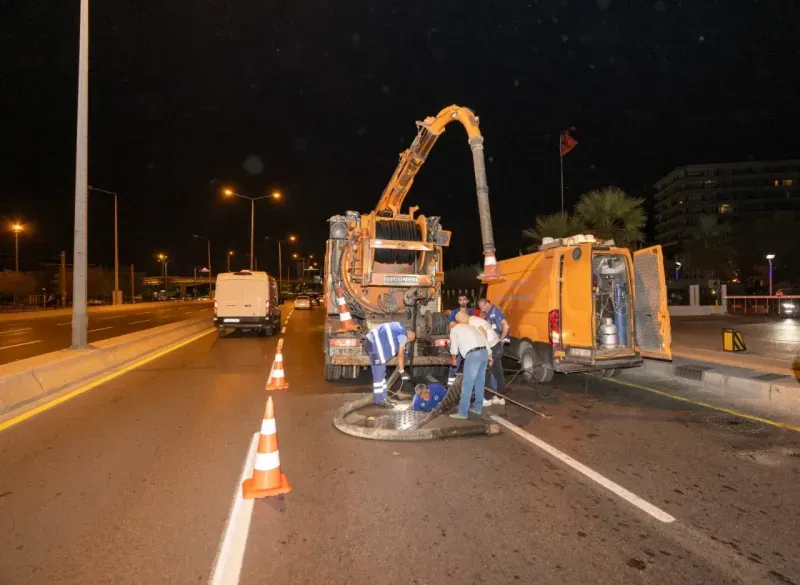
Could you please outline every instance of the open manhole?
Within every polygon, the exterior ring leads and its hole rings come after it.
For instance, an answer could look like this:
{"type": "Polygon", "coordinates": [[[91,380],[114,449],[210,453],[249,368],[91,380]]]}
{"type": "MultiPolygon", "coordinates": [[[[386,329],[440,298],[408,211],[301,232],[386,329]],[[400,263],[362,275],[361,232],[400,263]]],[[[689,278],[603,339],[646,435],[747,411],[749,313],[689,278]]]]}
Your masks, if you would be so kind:
{"type": "Polygon", "coordinates": [[[376,428],[396,430],[409,430],[417,428],[425,422],[427,418],[427,413],[421,412],[407,411],[397,411],[387,414],[375,417],[373,426],[376,428]]]}
{"type": "Polygon", "coordinates": [[[753,433],[758,432],[764,429],[764,425],[755,421],[750,420],[728,415],[711,416],[706,418],[706,422],[716,427],[731,431],[743,433],[753,433]]]}

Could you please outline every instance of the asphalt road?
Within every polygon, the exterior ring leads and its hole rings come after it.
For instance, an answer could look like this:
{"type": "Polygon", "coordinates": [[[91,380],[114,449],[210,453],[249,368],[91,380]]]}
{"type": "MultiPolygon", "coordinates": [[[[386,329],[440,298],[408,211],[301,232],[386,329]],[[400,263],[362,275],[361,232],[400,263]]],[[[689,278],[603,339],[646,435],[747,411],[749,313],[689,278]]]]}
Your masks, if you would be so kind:
{"type": "Polygon", "coordinates": [[[322,377],[322,311],[294,312],[286,325],[284,362],[290,389],[274,395],[282,466],[294,489],[284,500],[256,500],[248,525],[228,523],[242,468],[263,414],[265,381],[276,341],[237,334],[223,339],[210,335],[0,433],[0,584],[208,583],[219,548],[231,551],[222,535],[246,537],[239,583],[377,584],[588,583],[800,585],[800,436],[773,427],[726,423],[715,418],[718,413],[602,381],[560,377],[548,388],[517,390],[515,396],[549,415],[545,420],[513,406],[492,407],[497,414],[600,475],[582,473],[514,433],[422,443],[384,443],[351,438],[332,428],[332,416],[352,392],[370,388],[356,383],[327,384],[322,377]],[[666,523],[646,510],[648,504],[675,521],[666,523]],[[632,492],[625,500],[602,477],[632,492]]]}
{"type": "Polygon", "coordinates": [[[759,356],[789,361],[796,359],[800,354],[800,319],[762,316],[727,315],[721,316],[687,317],[672,317],[671,322],[674,346],[722,351],[722,338],[721,329],[726,328],[733,328],[741,331],[747,347],[747,353],[759,356]]]}
{"type": "MultiPolygon", "coordinates": [[[[6,363],[50,352],[68,348],[71,343],[71,315],[59,315],[51,317],[26,318],[22,315],[19,319],[0,322],[0,364],[6,363]]],[[[212,310],[211,302],[177,302],[172,306],[161,305],[150,307],[143,303],[140,310],[123,309],[118,311],[106,311],[89,315],[88,338],[90,343],[96,341],[182,320],[199,317],[206,313],[211,320],[212,310]]]]}

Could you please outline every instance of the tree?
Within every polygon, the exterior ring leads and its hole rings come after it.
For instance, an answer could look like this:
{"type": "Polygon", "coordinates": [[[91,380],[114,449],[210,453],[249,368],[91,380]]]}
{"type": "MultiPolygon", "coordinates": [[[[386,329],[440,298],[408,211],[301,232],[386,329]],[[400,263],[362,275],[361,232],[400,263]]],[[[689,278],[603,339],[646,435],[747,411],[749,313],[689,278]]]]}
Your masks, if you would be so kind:
{"type": "MultiPolygon", "coordinates": [[[[524,237],[536,240],[539,242],[545,237],[559,238],[571,236],[581,232],[581,226],[575,217],[571,216],[567,213],[563,212],[550,215],[536,217],[535,228],[524,229],[522,233],[524,237]]],[[[527,247],[527,251],[534,251],[538,249],[538,244],[532,244],[527,247]]]]}
{"type": "Polygon", "coordinates": [[[10,297],[16,296],[17,300],[21,301],[25,301],[29,295],[36,291],[37,287],[36,279],[30,274],[21,272],[9,271],[0,272],[0,295],[10,297]]]}
{"type": "Polygon", "coordinates": [[[735,259],[736,255],[730,235],[731,231],[728,225],[719,222],[715,215],[701,215],[694,226],[687,230],[688,239],[684,245],[683,258],[685,262],[684,273],[692,274],[696,277],[718,278],[732,274],[733,270],[736,265],[735,259]]]}
{"type": "Polygon", "coordinates": [[[612,238],[618,246],[632,246],[643,241],[644,237],[643,229],[646,223],[646,214],[643,208],[644,199],[630,197],[621,188],[609,186],[602,189],[589,191],[581,196],[575,208],[575,214],[582,231],[593,235],[598,239],[607,240],[612,238]]]}

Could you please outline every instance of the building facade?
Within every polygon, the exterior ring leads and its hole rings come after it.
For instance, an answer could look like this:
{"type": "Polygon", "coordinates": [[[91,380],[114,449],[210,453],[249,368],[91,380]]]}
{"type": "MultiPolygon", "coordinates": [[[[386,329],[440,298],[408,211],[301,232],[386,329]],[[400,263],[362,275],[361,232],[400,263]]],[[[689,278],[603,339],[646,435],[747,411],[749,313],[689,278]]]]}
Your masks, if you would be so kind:
{"type": "Polygon", "coordinates": [[[800,220],[800,160],[770,161],[679,166],[655,184],[654,211],[656,242],[666,248],[665,252],[673,256],[690,237],[691,232],[701,216],[715,216],[719,222],[732,224],[760,215],[769,215],[781,211],[795,212],[800,220]]]}

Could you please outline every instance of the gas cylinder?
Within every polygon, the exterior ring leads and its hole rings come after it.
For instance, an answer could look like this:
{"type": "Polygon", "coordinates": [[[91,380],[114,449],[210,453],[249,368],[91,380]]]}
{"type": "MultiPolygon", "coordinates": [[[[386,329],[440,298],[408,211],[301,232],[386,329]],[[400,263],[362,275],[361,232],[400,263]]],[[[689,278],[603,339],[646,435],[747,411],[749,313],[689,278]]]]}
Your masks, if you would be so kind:
{"type": "Polygon", "coordinates": [[[616,347],[618,343],[618,330],[616,325],[614,325],[612,318],[608,317],[603,319],[603,322],[599,329],[599,336],[601,347],[607,348],[616,347]]]}

